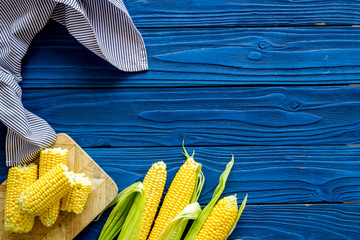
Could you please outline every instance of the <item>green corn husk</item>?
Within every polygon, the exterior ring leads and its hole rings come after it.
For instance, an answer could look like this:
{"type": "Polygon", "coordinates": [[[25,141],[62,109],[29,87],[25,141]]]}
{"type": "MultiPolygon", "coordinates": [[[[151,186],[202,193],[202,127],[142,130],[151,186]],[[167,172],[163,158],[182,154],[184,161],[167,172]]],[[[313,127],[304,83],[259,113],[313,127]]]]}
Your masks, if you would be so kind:
{"type": "Polygon", "coordinates": [[[219,178],[219,183],[214,192],[211,200],[203,210],[196,220],[195,220],[187,234],[185,238],[185,240],[195,240],[197,235],[205,221],[221,195],[225,187],[227,179],[233,166],[234,162],[234,157],[233,155],[231,161],[227,164],[226,168],[219,178]]]}
{"type": "Polygon", "coordinates": [[[142,216],[144,211],[145,205],[145,193],[142,183],[141,185],[141,189],[139,189],[131,208],[128,214],[122,229],[123,229],[120,233],[118,240],[137,240],[139,239],[140,231],[142,216]]]}
{"type": "Polygon", "coordinates": [[[99,236],[99,240],[110,240],[114,239],[119,232],[121,232],[119,237],[127,236],[125,239],[136,239],[127,237],[133,235],[138,238],[139,233],[140,229],[140,223],[135,221],[142,217],[144,207],[145,199],[145,194],[143,186],[141,182],[138,182],[131,185],[124,190],[120,192],[116,198],[111,202],[107,208],[103,210],[95,221],[97,221],[105,210],[110,207],[116,204],[116,205],[110,214],[99,236]]]}
{"type": "MultiPolygon", "coordinates": [[[[205,182],[205,177],[202,171],[202,166],[201,164],[196,162],[196,182],[195,189],[192,196],[190,200],[190,204],[193,203],[197,202],[198,198],[199,198],[203,188],[203,186],[205,182]]],[[[182,146],[184,151],[183,153],[187,159],[189,158],[193,158],[195,151],[192,152],[194,153],[190,156],[186,150],[184,146],[184,140],[182,146]]]]}
{"type": "Polygon", "coordinates": [[[238,211],[236,219],[233,224],[232,227],[229,232],[227,236],[227,238],[229,237],[234,230],[237,224],[238,220],[239,220],[242,213],[245,207],[247,200],[248,194],[247,194],[244,199],[241,205],[239,210],[238,211]]]}
{"type": "Polygon", "coordinates": [[[190,203],[196,203],[199,198],[202,191],[205,180],[205,177],[202,171],[202,165],[198,163],[196,163],[196,182],[195,189],[192,196],[190,200],[190,203]]]}
{"type": "Polygon", "coordinates": [[[157,240],[180,240],[182,236],[187,224],[189,220],[194,220],[198,217],[201,212],[201,208],[198,202],[197,202],[190,204],[186,207],[184,209],[179,215],[170,222],[166,228],[162,233],[157,240]]]}

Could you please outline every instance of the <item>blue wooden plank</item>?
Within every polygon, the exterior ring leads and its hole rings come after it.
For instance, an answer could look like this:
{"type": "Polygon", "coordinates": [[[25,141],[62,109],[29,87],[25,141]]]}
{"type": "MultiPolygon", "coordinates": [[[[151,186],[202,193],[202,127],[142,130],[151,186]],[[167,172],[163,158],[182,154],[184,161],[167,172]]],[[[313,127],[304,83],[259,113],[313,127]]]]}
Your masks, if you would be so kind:
{"type": "MultiPolygon", "coordinates": [[[[184,136],[188,137],[187,143],[196,146],[257,145],[324,145],[355,144],[360,142],[359,128],[360,124],[360,87],[318,87],[240,88],[236,87],[228,88],[201,88],[99,89],[25,90],[23,96],[24,106],[45,119],[59,132],[65,132],[71,135],[82,147],[167,146],[179,146],[184,136]]],[[[1,138],[3,142],[4,137],[2,132],[1,138]]]]}
{"type": "Polygon", "coordinates": [[[316,239],[346,240],[351,239],[359,239],[360,233],[359,220],[360,222],[360,204],[327,205],[319,204],[321,205],[300,205],[296,206],[292,205],[276,206],[248,206],[245,211],[234,233],[229,239],[252,239],[256,240],[273,239],[281,239],[302,240],[307,239],[311,240],[316,239]]]}
{"type": "MultiPolygon", "coordinates": [[[[188,151],[196,150],[195,159],[203,165],[203,170],[206,180],[199,202],[204,205],[209,202],[218,182],[218,178],[231,158],[230,152],[235,155],[235,164],[229,177],[223,196],[234,194],[241,196],[249,193],[249,203],[263,204],[268,203],[300,203],[329,202],[333,203],[352,202],[360,202],[360,153],[360,146],[334,146],[328,147],[324,146],[302,147],[282,146],[278,147],[189,147],[188,151]]],[[[86,148],[85,150],[109,175],[116,183],[119,189],[123,189],[137,181],[142,181],[147,171],[155,161],[164,161],[167,165],[168,175],[165,192],[166,192],[173,178],[185,159],[180,147],[136,148],[86,148]]],[[[4,161],[0,162],[0,182],[6,179],[7,172],[4,161]]]]}
{"type": "MultiPolygon", "coordinates": [[[[229,238],[229,240],[241,239],[262,240],[276,239],[277,240],[318,240],[322,239],[333,240],[352,240],[359,239],[360,233],[360,204],[318,204],[314,205],[269,205],[261,206],[247,205],[234,232],[229,238]]],[[[102,226],[103,226],[110,211],[108,211],[100,218],[99,222],[93,222],[78,235],[74,240],[91,239],[96,239],[101,231],[102,226]]]]}
{"type": "Polygon", "coordinates": [[[52,24],[35,39],[27,57],[24,61],[23,74],[24,80],[22,86],[26,88],[76,87],[80,88],[95,87],[193,86],[209,86],[252,85],[262,84],[266,85],[341,84],[358,83],[360,79],[360,28],[352,27],[328,27],[324,28],[314,27],[292,28],[221,28],[169,29],[141,29],[146,44],[149,58],[149,71],[138,73],[123,73],[83,47],[78,43],[62,28],[57,25],[52,24]]]}
{"type": "Polygon", "coordinates": [[[174,0],[161,1],[149,0],[145,1],[141,0],[136,1],[128,0],[125,3],[135,23],[138,27],[156,27],[211,26],[268,26],[281,25],[285,26],[302,25],[313,25],[323,23],[330,25],[347,25],[358,24],[360,20],[359,10],[360,4],[359,0],[344,0],[340,1],[334,0],[321,1],[313,0],[300,1],[278,0],[271,1],[263,0],[219,0],[215,1],[197,0],[183,2],[174,0]]]}
{"type": "MultiPolygon", "coordinates": [[[[231,158],[231,152],[235,157],[235,164],[229,178],[228,183],[224,192],[224,196],[237,193],[241,196],[249,194],[249,203],[292,203],[335,202],[360,202],[360,147],[335,146],[331,147],[318,146],[312,147],[299,147],[282,146],[278,147],[199,147],[193,148],[189,147],[189,151],[196,150],[195,159],[203,165],[203,170],[206,180],[203,192],[199,200],[202,205],[209,202],[218,182],[218,178],[231,158]]],[[[89,154],[114,180],[121,190],[137,181],[141,181],[152,163],[156,161],[163,161],[167,164],[168,176],[166,190],[170,186],[171,180],[185,159],[180,147],[151,148],[85,149],[89,154]]],[[[240,204],[242,199],[238,199],[240,204]]]]}
{"type": "Polygon", "coordinates": [[[4,182],[7,179],[8,169],[5,164],[5,152],[2,150],[0,150],[0,184],[4,182]]]}

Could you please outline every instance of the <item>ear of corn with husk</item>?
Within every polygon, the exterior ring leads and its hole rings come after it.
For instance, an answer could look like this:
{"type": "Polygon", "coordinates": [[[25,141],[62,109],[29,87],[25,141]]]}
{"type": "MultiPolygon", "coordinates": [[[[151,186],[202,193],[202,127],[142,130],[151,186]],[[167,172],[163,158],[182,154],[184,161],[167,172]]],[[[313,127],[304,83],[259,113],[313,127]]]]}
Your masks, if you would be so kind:
{"type": "MultiPolygon", "coordinates": [[[[193,235],[195,239],[197,233],[200,229],[203,224],[213,208],[217,201],[221,195],[225,187],[227,179],[233,166],[234,162],[234,157],[232,157],[231,161],[228,163],[224,171],[220,177],[219,179],[219,183],[213,194],[212,200],[210,202],[204,209],[203,211],[199,212],[199,217],[192,219],[196,221],[194,221],[187,236],[188,239],[192,235],[193,235]]],[[[163,234],[161,236],[158,240],[169,240],[180,239],[186,226],[187,221],[182,221],[184,222],[177,222],[177,224],[182,224],[185,226],[177,226],[178,229],[182,229],[182,231],[177,231],[177,235],[175,234],[172,235],[170,234],[167,235],[163,234]]],[[[172,228],[176,228],[173,225],[172,228]]]]}
{"type": "Polygon", "coordinates": [[[225,240],[231,234],[235,227],[245,207],[247,199],[247,194],[245,197],[238,211],[237,206],[237,200],[236,195],[226,197],[222,199],[217,203],[216,203],[223,191],[229,174],[234,163],[234,159],[233,155],[231,161],[228,163],[226,168],[222,175],[220,176],[218,185],[214,192],[213,196],[211,200],[201,213],[199,217],[195,220],[185,238],[185,240],[225,240]]]}
{"type": "Polygon", "coordinates": [[[193,155],[191,156],[187,153],[186,149],[183,147],[185,155],[187,159],[183,165],[180,168],[172,182],[166,195],[163,204],[157,217],[154,225],[149,236],[148,240],[157,240],[158,238],[165,229],[170,222],[172,220],[189,204],[196,202],[198,199],[202,190],[204,182],[204,176],[201,170],[202,165],[194,161],[193,155]]]}
{"type": "Polygon", "coordinates": [[[185,240],[192,240],[196,239],[196,236],[202,226],[211,212],[222,193],[225,188],[226,183],[229,175],[234,163],[234,157],[233,155],[231,160],[227,165],[224,171],[219,178],[219,182],[214,192],[211,200],[203,210],[198,218],[195,220],[187,234],[185,238],[185,240]]]}

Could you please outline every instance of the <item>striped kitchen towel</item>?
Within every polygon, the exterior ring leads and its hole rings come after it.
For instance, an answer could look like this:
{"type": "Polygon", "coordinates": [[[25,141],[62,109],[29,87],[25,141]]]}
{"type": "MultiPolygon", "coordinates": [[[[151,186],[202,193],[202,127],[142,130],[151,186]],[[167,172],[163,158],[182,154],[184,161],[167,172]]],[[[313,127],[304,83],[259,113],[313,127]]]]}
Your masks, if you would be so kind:
{"type": "Polygon", "coordinates": [[[56,139],[56,133],[46,121],[26,110],[23,106],[21,100],[22,91],[19,85],[21,79],[21,61],[25,54],[32,39],[44,26],[50,18],[66,26],[71,35],[90,50],[122,71],[128,71],[133,72],[147,70],[148,66],[145,46],[142,37],[134,25],[124,3],[120,0],[0,0],[0,120],[8,129],[6,139],[6,165],[11,166],[31,162],[38,154],[40,149],[51,146],[56,139]]]}

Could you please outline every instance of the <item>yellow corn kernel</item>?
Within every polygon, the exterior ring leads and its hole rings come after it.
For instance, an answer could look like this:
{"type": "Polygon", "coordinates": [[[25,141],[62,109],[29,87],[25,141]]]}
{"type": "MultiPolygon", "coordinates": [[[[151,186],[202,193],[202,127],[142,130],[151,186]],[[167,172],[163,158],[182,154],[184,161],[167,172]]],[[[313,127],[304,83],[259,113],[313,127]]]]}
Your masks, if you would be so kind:
{"type": "Polygon", "coordinates": [[[157,217],[153,228],[149,236],[148,240],[156,240],[172,219],[174,218],[189,204],[195,188],[196,182],[196,163],[192,156],[187,158],[186,162],[183,164],[173,180],[165,197],[163,204],[157,217]]]}
{"type": "Polygon", "coordinates": [[[68,157],[68,152],[70,152],[66,149],[56,148],[46,148],[40,152],[39,171],[39,177],[40,177],[51,170],[53,168],[59,164],[62,164],[67,165],[68,157]]]}
{"type": "Polygon", "coordinates": [[[47,227],[51,227],[56,221],[59,215],[60,209],[60,200],[54,202],[46,211],[39,216],[39,218],[42,224],[47,227]]]}
{"type": "Polygon", "coordinates": [[[70,191],[62,198],[61,203],[61,210],[64,211],[73,212],[76,214],[78,214],[82,212],[87,200],[91,187],[91,183],[88,177],[85,176],[85,174],[73,174],[75,175],[74,182],[75,182],[70,191]]]}
{"type": "Polygon", "coordinates": [[[28,188],[20,195],[19,200],[20,208],[27,214],[33,216],[38,216],[42,214],[51,206],[56,202],[60,200],[68,191],[73,183],[73,173],[68,171],[67,166],[63,164],[59,164],[47,173],[42,176],[33,184],[28,188]]]}
{"type": "MultiPolygon", "coordinates": [[[[70,152],[66,149],[56,148],[46,148],[40,152],[39,171],[39,177],[40,177],[49,171],[56,166],[60,164],[62,164],[67,165],[68,159],[68,152],[70,152]]],[[[60,199],[59,201],[55,203],[47,210],[42,214],[38,217],[44,226],[49,227],[53,225],[56,221],[59,215],[60,209],[60,199]]]]}
{"type": "Polygon", "coordinates": [[[212,210],[210,214],[207,218],[197,235],[196,240],[225,240],[228,235],[230,230],[236,219],[238,211],[236,195],[226,197],[222,198],[215,206],[212,210]]]}
{"type": "Polygon", "coordinates": [[[152,166],[147,173],[144,179],[143,184],[145,192],[145,198],[146,196],[144,212],[142,217],[139,240],[146,240],[149,233],[162,196],[163,191],[165,186],[167,173],[166,170],[166,164],[161,161],[152,165],[152,166]]]}
{"type": "Polygon", "coordinates": [[[31,231],[33,227],[34,223],[34,217],[26,215],[19,207],[19,203],[18,200],[21,193],[37,180],[37,165],[33,164],[27,165],[20,165],[9,169],[6,192],[5,201],[4,219],[5,231],[13,233],[26,233],[31,231]]]}

